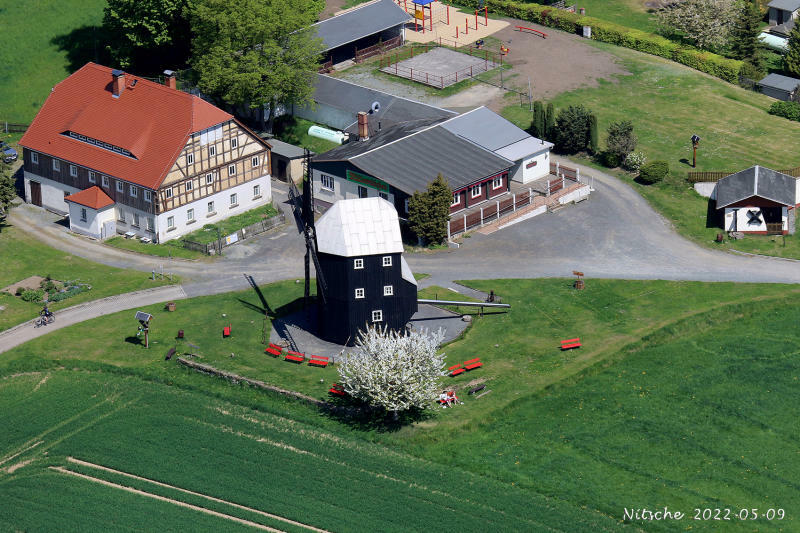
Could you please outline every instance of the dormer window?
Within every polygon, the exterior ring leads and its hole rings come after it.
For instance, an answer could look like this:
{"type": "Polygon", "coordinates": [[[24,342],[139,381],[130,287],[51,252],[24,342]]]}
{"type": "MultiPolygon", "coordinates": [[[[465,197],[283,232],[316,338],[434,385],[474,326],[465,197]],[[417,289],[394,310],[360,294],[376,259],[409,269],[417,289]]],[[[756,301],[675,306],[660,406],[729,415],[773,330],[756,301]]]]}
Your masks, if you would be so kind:
{"type": "Polygon", "coordinates": [[[363,258],[357,258],[359,259],[354,259],[354,269],[363,269],[364,267],[364,262],[363,258]]]}
{"type": "Polygon", "coordinates": [[[393,266],[392,265],[392,257],[390,256],[383,256],[382,259],[382,266],[387,267],[393,266]]]}

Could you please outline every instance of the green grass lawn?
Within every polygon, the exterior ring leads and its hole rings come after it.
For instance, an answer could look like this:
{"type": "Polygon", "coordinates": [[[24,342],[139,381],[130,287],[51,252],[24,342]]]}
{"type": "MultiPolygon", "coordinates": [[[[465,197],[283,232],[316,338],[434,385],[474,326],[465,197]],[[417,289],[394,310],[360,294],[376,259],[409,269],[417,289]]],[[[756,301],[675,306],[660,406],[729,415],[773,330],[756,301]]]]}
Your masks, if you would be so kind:
{"type": "MultiPolygon", "coordinates": [[[[377,490],[415,502],[402,505],[407,531],[415,520],[456,520],[421,493],[396,488],[414,479],[414,485],[439,490],[452,484],[482,506],[480,516],[503,529],[504,519],[539,521],[523,529],[538,531],[545,525],[572,531],[619,529],[624,507],[665,506],[692,514],[694,507],[784,508],[789,519],[750,524],[762,530],[792,530],[799,496],[792,487],[799,470],[793,455],[798,435],[792,408],[800,366],[798,287],[779,285],[586,279],[586,290],[575,291],[568,280],[496,280],[465,283],[484,292],[494,291],[512,311],[478,317],[463,338],[446,345],[448,365],[480,356],[484,367],[444,382],[457,389],[465,404],[449,410],[435,410],[418,422],[393,431],[321,415],[308,406],[188,371],[162,357],[180,327],[189,341],[200,345],[201,362],[323,398],[336,370],[293,365],[264,356],[260,339],[263,316],[255,291],[183,300],[173,314],[153,306],[153,347],[149,350],[126,340],[136,329],[126,312],[58,331],[0,355],[0,375],[19,377],[0,379],[0,404],[9,421],[0,458],[38,439],[45,443],[17,460],[35,459],[3,485],[31,493],[0,515],[12,524],[36,518],[32,502],[55,491],[60,474],[36,469],[71,456],[289,517],[301,516],[328,529],[350,529],[326,494],[337,491],[339,502],[359,500],[377,490]],[[323,516],[286,493],[314,493],[328,512],[323,516]],[[561,353],[559,340],[578,336],[583,348],[561,353]],[[491,392],[478,399],[465,392],[481,380],[491,392]],[[398,481],[379,486],[367,472],[385,472],[398,481]],[[233,337],[223,340],[219,332],[226,321],[233,326],[233,337]],[[48,481],[37,488],[26,479],[37,474],[48,481]],[[89,345],[82,333],[88,328],[98,333],[89,345]],[[517,504],[531,507],[521,516],[517,504]],[[335,516],[339,527],[324,521],[335,516]]],[[[298,308],[301,286],[287,282],[262,287],[273,316],[298,308]]],[[[400,527],[369,505],[345,509],[381,531],[400,527]]],[[[648,530],[708,529],[708,523],[684,522],[636,524],[648,530]]],[[[109,474],[85,468],[79,471],[116,482],[109,474]]],[[[156,490],[147,482],[135,482],[140,490],[156,490]]]]}
{"type": "Polygon", "coordinates": [[[92,36],[92,27],[99,26],[102,20],[105,0],[20,1],[0,0],[0,12],[3,22],[0,38],[0,63],[3,67],[0,71],[0,120],[21,123],[30,123],[49,94],[52,87],[88,61],[100,59],[104,54],[104,44],[92,36]]]}
{"type": "Polygon", "coordinates": [[[137,239],[128,239],[118,236],[104,241],[104,244],[117,248],[160,257],[173,257],[189,259],[197,259],[209,257],[201,252],[187,249],[182,246],[182,241],[168,241],[162,244],[147,244],[143,243],[137,239]]]}
{"type": "Polygon", "coordinates": [[[618,24],[648,32],[656,32],[657,26],[655,15],[648,12],[644,0],[582,0],[575,5],[586,9],[586,15],[618,24]]]}
{"type": "Polygon", "coordinates": [[[216,241],[219,236],[223,239],[227,236],[241,229],[259,222],[266,219],[279,215],[278,210],[271,204],[267,204],[240,214],[232,216],[213,224],[206,224],[200,229],[184,236],[179,240],[184,240],[207,244],[216,241]]]}
{"type": "MultiPolygon", "coordinates": [[[[600,43],[591,43],[617,56],[632,74],[618,77],[614,82],[600,81],[600,87],[580,89],[560,95],[553,100],[557,109],[582,103],[598,116],[602,148],[605,130],[612,121],[632,120],[638,140],[637,150],[642,151],[649,160],[663,159],[668,162],[671,173],[665,183],[654,186],[640,186],[625,172],[614,173],[630,184],[675,225],[681,234],[699,243],[709,245],[721,228],[706,227],[707,200],[697,195],[686,179],[686,173],[691,170],[691,134],[701,136],[697,159],[697,171],[736,171],[758,164],[775,169],[791,168],[800,165],[800,155],[791,139],[800,133],[800,123],[769,115],[766,111],[773,100],[766,96],[748,91],[660,58],[600,43]]],[[[785,248],[782,239],[748,237],[744,240],[722,245],[744,251],[789,257],[800,258],[800,244],[792,237],[787,237],[785,248]]],[[[503,110],[503,115],[521,127],[528,127],[532,118],[527,108],[511,104],[503,110]]],[[[591,161],[578,157],[582,162],[593,165],[591,161]]]]}
{"type": "MultiPolygon", "coordinates": [[[[0,256],[2,260],[0,271],[0,289],[33,275],[48,276],[61,281],[78,280],[91,285],[93,289],[57,303],[51,304],[50,309],[57,310],[91,300],[102,298],[107,296],[169,284],[167,281],[151,281],[147,273],[115,268],[93,262],[50,248],[12,226],[3,226],[0,232],[0,256]]],[[[0,313],[0,331],[36,316],[41,308],[41,304],[24,302],[20,298],[0,291],[0,305],[5,307],[0,313]]]]}

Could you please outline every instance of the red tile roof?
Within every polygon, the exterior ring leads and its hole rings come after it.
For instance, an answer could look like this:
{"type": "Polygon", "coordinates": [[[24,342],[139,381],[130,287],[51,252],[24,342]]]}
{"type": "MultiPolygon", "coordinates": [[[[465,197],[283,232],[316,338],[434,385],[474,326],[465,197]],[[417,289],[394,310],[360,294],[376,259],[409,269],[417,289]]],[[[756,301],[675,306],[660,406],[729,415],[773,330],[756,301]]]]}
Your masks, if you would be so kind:
{"type": "Polygon", "coordinates": [[[101,173],[152,189],[158,188],[187,142],[190,135],[232,119],[231,115],[195,96],[125,73],[126,87],[118,99],[112,96],[112,69],[92,63],[88,63],[80,69],[56,85],[20,142],[24,147],[87,167],[101,173]],[[65,132],[72,132],[128,150],[133,158],[69,137],[65,132]]]}
{"type": "Polygon", "coordinates": [[[99,210],[115,203],[106,193],[96,186],[93,186],[89,188],[71,195],[64,198],[65,201],[72,202],[97,210],[99,210]]]}

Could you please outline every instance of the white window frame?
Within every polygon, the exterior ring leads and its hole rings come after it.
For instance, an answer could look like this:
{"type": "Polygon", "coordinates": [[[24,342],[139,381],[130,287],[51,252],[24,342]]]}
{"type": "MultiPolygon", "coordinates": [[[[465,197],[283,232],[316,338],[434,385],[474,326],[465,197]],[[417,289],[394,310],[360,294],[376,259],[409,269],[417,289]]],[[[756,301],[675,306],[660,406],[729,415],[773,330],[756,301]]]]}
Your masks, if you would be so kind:
{"type": "Polygon", "coordinates": [[[259,166],[259,157],[257,156],[253,156],[251,159],[251,164],[253,168],[255,168],[259,166]]]}
{"type": "Polygon", "coordinates": [[[194,162],[194,154],[192,153],[188,153],[186,157],[187,157],[187,165],[192,165],[194,162]]]}
{"type": "Polygon", "coordinates": [[[195,221],[194,212],[194,208],[191,208],[187,209],[187,220],[188,222],[192,222],[195,221]]]}
{"type": "Polygon", "coordinates": [[[363,258],[357,258],[355,259],[354,260],[354,269],[363,269],[364,267],[364,262],[363,258]]]}
{"type": "Polygon", "coordinates": [[[87,212],[86,208],[81,208],[80,216],[80,220],[83,222],[87,222],[87,212]]]}
{"type": "Polygon", "coordinates": [[[78,175],[78,170],[76,165],[70,165],[70,169],[69,172],[71,177],[77,177],[78,175]]]}
{"type": "Polygon", "coordinates": [[[210,214],[215,213],[214,206],[214,201],[209,201],[207,204],[207,213],[210,214]]]}
{"type": "Polygon", "coordinates": [[[121,209],[119,209],[118,212],[118,221],[124,223],[126,223],[125,212],[121,209]]]}
{"type": "Polygon", "coordinates": [[[116,183],[116,191],[122,193],[124,193],[124,183],[121,181],[117,180],[116,183]]]}
{"type": "Polygon", "coordinates": [[[374,323],[383,321],[383,314],[382,310],[373,310],[371,313],[372,322],[374,323]]]}
{"type": "Polygon", "coordinates": [[[326,174],[321,174],[320,182],[322,190],[335,191],[335,182],[334,177],[326,174]]]}
{"type": "Polygon", "coordinates": [[[216,146],[214,145],[210,145],[208,149],[209,155],[211,157],[215,156],[216,154],[216,146]]]}
{"type": "Polygon", "coordinates": [[[60,161],[54,158],[52,161],[52,169],[55,171],[60,172],[60,161]]]}
{"type": "Polygon", "coordinates": [[[138,213],[134,212],[133,213],[133,217],[132,226],[135,227],[140,227],[140,217],[138,213]]]}
{"type": "Polygon", "coordinates": [[[231,149],[234,149],[238,147],[238,138],[236,137],[232,137],[230,140],[230,145],[231,149]]]}
{"type": "Polygon", "coordinates": [[[477,198],[481,196],[482,194],[482,184],[478,184],[470,187],[470,195],[471,199],[477,198]]]}
{"type": "Polygon", "coordinates": [[[88,182],[91,183],[96,183],[96,173],[92,171],[89,171],[88,176],[88,182]]]}
{"type": "Polygon", "coordinates": [[[167,229],[171,229],[175,228],[175,223],[174,216],[170,216],[168,217],[167,218],[167,229]]]}
{"type": "Polygon", "coordinates": [[[108,176],[104,175],[102,177],[102,186],[108,188],[110,187],[110,181],[108,176]]]}
{"type": "Polygon", "coordinates": [[[166,189],[165,190],[165,198],[167,199],[171,199],[173,196],[173,191],[171,187],[166,189]]]}
{"type": "Polygon", "coordinates": [[[207,185],[212,185],[214,181],[213,174],[214,173],[207,173],[205,179],[206,186],[207,185]]]}
{"type": "Polygon", "coordinates": [[[151,192],[150,190],[145,189],[144,192],[144,200],[149,203],[152,201],[151,192]]]}
{"type": "Polygon", "coordinates": [[[39,163],[39,154],[36,152],[31,152],[31,162],[38,165],[39,163]]]}
{"type": "Polygon", "coordinates": [[[383,295],[386,296],[392,296],[394,295],[393,290],[393,285],[385,285],[383,288],[383,295]]]}
{"type": "Polygon", "coordinates": [[[228,175],[230,176],[234,176],[236,173],[236,165],[234,164],[232,164],[228,166],[228,175]]]}
{"type": "Polygon", "coordinates": [[[146,217],[146,230],[152,232],[154,231],[154,223],[153,218],[149,217],[146,217]]]}
{"type": "Polygon", "coordinates": [[[256,198],[260,197],[260,184],[257,184],[253,186],[253,197],[256,198]]]}
{"type": "Polygon", "coordinates": [[[492,185],[492,190],[496,190],[501,188],[503,185],[503,179],[502,175],[497,177],[493,178],[492,185]]]}
{"type": "Polygon", "coordinates": [[[230,207],[234,207],[234,206],[238,205],[238,197],[237,193],[231,193],[230,196],[230,207]]]}
{"type": "Polygon", "coordinates": [[[453,198],[451,202],[451,207],[458,206],[461,202],[461,194],[459,193],[453,193],[453,198]]]}
{"type": "Polygon", "coordinates": [[[384,267],[388,267],[392,266],[392,257],[390,256],[383,256],[382,259],[382,266],[384,267]]]}
{"type": "Polygon", "coordinates": [[[355,299],[361,299],[365,298],[365,289],[363,288],[356,288],[354,292],[355,292],[355,299]]]}
{"type": "Polygon", "coordinates": [[[129,185],[129,195],[134,198],[136,198],[138,195],[138,191],[137,187],[133,185],[129,185]]]}
{"type": "Polygon", "coordinates": [[[193,181],[191,180],[189,180],[185,182],[185,189],[187,192],[193,190],[193,181]]]}

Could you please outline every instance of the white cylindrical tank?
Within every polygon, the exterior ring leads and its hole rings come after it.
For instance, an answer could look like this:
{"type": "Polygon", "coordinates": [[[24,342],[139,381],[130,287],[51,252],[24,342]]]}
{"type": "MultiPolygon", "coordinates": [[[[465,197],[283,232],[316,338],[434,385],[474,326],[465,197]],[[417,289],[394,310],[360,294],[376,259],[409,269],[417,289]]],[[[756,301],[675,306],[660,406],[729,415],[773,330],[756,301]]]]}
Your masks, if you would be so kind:
{"type": "Polygon", "coordinates": [[[787,52],[788,48],[788,39],[775,35],[763,32],[757,37],[768,47],[781,53],[787,52]]]}
{"type": "Polygon", "coordinates": [[[336,131],[314,125],[309,128],[308,133],[311,136],[327,140],[341,145],[347,137],[345,133],[338,131],[336,131]]]}

